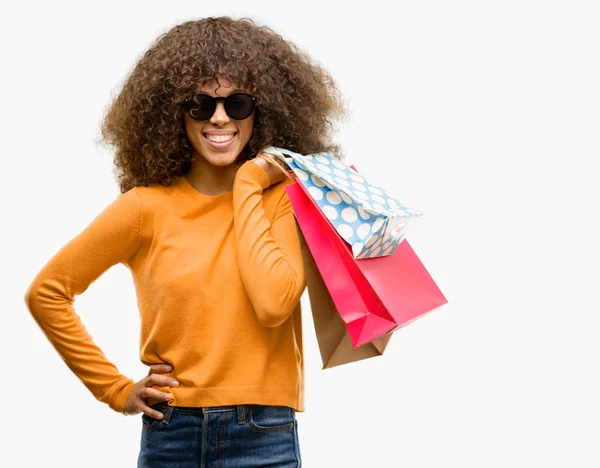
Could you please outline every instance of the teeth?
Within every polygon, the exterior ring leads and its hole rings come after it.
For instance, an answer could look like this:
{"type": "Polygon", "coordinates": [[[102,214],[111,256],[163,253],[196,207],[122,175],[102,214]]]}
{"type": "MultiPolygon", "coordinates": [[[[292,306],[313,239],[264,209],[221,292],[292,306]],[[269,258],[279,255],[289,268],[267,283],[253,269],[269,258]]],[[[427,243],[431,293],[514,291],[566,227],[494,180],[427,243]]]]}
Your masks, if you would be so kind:
{"type": "Polygon", "coordinates": [[[229,135],[206,135],[206,137],[209,141],[216,142],[223,142],[228,141],[234,137],[234,133],[229,135]]]}

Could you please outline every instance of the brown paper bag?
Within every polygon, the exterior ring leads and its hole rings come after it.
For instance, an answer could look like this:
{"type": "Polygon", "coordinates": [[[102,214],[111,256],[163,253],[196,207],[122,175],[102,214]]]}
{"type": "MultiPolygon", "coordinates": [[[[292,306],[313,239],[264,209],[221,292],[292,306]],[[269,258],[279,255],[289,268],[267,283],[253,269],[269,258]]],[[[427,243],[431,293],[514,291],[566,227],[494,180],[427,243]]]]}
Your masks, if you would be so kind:
{"type": "Polygon", "coordinates": [[[320,274],[301,230],[296,223],[303,259],[305,273],[312,312],[313,321],[324,369],[378,356],[383,354],[392,335],[393,331],[379,337],[364,345],[354,349],[344,322],[340,316],[320,274]]]}

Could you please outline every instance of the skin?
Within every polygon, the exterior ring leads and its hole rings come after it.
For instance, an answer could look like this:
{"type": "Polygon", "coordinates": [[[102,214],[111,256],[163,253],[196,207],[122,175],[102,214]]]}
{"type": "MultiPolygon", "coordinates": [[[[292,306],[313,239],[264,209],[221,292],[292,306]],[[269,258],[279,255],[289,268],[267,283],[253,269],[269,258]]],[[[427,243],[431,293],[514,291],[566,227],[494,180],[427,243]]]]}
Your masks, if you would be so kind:
{"type": "MultiPolygon", "coordinates": [[[[193,148],[193,161],[190,171],[186,176],[194,188],[200,192],[209,195],[218,195],[232,190],[236,172],[239,167],[235,162],[237,158],[251,137],[254,123],[255,111],[248,118],[241,120],[236,120],[229,117],[225,111],[223,101],[217,103],[216,110],[210,119],[203,121],[193,120],[186,112],[185,119],[185,127],[188,138],[193,148]],[[203,134],[211,131],[229,131],[236,132],[233,141],[227,148],[219,149],[210,146],[203,134]]],[[[195,92],[203,92],[214,97],[221,96],[225,97],[239,89],[235,83],[231,83],[225,78],[219,77],[218,83],[214,80],[196,88],[195,92]]],[[[260,158],[256,158],[252,161],[262,167],[269,176],[272,184],[283,180],[281,171],[260,158]]]]}
{"type": "MultiPolygon", "coordinates": [[[[185,124],[186,132],[194,150],[193,154],[194,158],[190,171],[186,176],[194,188],[202,193],[213,196],[232,191],[236,173],[239,167],[235,161],[252,135],[255,111],[249,118],[242,120],[231,119],[226,113],[223,102],[218,102],[213,117],[204,121],[196,121],[185,114],[185,124]],[[202,134],[212,130],[230,130],[237,133],[232,144],[223,150],[210,147],[202,134]]],[[[170,401],[173,394],[161,392],[152,388],[153,386],[176,387],[180,384],[164,374],[172,371],[172,366],[165,364],[150,365],[148,375],[134,384],[125,405],[124,414],[133,415],[142,412],[156,419],[163,419],[163,414],[147,405],[147,398],[170,401]]],[[[214,80],[201,87],[197,87],[196,92],[202,91],[213,96],[228,96],[238,87],[219,76],[220,87],[214,91],[219,86],[214,80]]],[[[258,165],[268,174],[271,186],[283,180],[287,177],[281,168],[268,162],[260,155],[247,163],[258,165]]]]}

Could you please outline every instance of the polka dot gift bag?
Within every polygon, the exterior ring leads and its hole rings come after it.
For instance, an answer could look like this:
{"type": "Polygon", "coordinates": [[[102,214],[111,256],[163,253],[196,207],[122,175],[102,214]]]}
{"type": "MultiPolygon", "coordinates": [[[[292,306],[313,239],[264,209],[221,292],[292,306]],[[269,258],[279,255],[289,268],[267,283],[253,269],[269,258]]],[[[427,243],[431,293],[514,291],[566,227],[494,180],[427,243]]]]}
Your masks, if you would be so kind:
{"type": "Polygon", "coordinates": [[[268,147],[262,152],[275,156],[287,165],[341,237],[350,245],[355,258],[371,258],[393,254],[405,237],[410,222],[423,213],[403,205],[383,188],[371,183],[363,176],[334,157],[326,153],[303,155],[281,148],[268,147]]]}
{"type": "Polygon", "coordinates": [[[382,188],[370,183],[354,169],[325,153],[318,153],[305,156],[282,148],[268,147],[261,152],[276,159],[280,166],[284,165],[296,183],[285,186],[292,205],[303,249],[304,264],[316,332],[325,368],[331,367],[382,354],[392,332],[446,303],[446,299],[406,239],[406,229],[413,217],[421,215],[418,211],[405,207],[382,188]],[[331,309],[335,309],[336,318],[332,319],[331,309]]]}

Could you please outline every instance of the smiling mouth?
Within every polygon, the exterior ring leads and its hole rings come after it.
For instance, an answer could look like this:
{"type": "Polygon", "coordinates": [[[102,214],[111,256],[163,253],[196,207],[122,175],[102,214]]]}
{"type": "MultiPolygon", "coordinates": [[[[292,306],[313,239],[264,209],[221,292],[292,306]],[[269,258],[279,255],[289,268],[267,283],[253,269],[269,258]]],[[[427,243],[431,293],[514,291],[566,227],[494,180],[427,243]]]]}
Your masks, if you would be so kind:
{"type": "Polygon", "coordinates": [[[234,138],[237,133],[238,132],[236,132],[226,135],[217,135],[203,134],[204,137],[209,141],[213,143],[224,143],[229,141],[234,138]]]}

